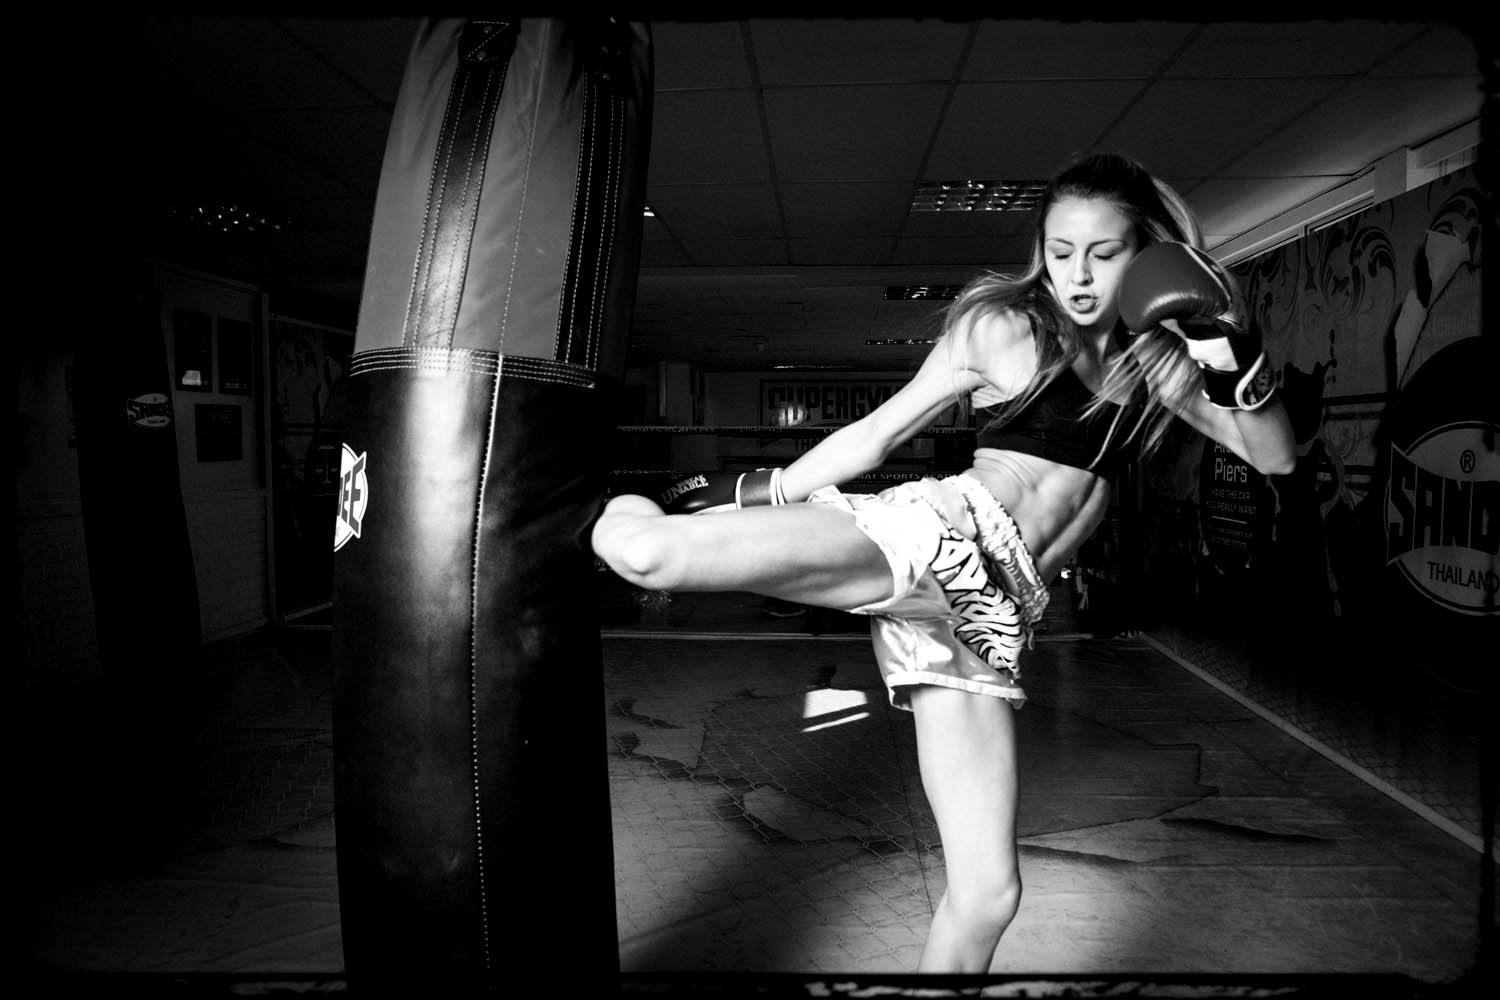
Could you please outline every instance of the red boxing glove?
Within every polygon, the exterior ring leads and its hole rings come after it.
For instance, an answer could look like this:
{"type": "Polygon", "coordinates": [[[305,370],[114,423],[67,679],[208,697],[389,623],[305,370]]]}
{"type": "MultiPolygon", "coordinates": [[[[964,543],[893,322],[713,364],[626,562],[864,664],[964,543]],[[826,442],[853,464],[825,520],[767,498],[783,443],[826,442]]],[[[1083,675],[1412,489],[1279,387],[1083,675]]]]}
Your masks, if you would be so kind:
{"type": "Polygon", "coordinates": [[[1235,300],[1227,274],[1209,255],[1185,243],[1165,242],[1149,245],[1131,260],[1122,276],[1118,300],[1120,316],[1132,334],[1140,334],[1161,325],[1180,336],[1204,374],[1204,396],[1217,407],[1254,410],[1269,400],[1278,386],[1257,330],[1239,325],[1230,315],[1235,300]]]}

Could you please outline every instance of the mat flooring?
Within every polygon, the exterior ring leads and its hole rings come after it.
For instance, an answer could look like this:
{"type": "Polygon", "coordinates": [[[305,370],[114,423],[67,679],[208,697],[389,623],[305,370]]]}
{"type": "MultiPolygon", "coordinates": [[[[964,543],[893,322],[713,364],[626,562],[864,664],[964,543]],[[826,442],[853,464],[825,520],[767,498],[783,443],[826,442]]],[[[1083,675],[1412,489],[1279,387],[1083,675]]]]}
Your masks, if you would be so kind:
{"type": "MultiPolygon", "coordinates": [[[[1195,677],[1137,638],[1081,639],[1075,622],[1054,618],[1025,665],[1030,701],[1018,716],[1022,783],[1019,836],[1026,898],[992,966],[995,973],[1399,973],[1424,983],[1454,982],[1473,968],[1478,944],[1479,855],[1195,677]]],[[[910,972],[944,882],[941,847],[918,781],[911,716],[887,708],[859,622],[840,616],[772,616],[758,599],[724,594],[715,599],[645,603],[630,595],[605,603],[603,752],[611,786],[620,967],[623,971],[910,972]]],[[[127,808],[80,825],[77,792],[53,789],[39,855],[55,866],[39,877],[33,947],[38,968],[63,973],[169,973],[300,976],[336,982],[342,970],[336,873],[328,632],[273,630],[211,647],[209,696],[192,763],[193,795],[170,824],[127,808]],[[132,829],[150,829],[150,851],[106,849],[132,829]]]]}

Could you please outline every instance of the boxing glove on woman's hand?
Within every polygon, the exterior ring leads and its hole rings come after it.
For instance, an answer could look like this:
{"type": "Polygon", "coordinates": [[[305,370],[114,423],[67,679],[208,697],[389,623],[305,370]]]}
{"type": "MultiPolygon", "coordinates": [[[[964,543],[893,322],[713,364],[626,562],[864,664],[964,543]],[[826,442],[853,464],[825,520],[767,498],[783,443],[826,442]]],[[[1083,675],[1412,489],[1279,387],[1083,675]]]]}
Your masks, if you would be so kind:
{"type": "Polygon", "coordinates": [[[704,473],[690,476],[674,484],[662,493],[660,499],[663,508],[667,514],[687,514],[710,513],[753,506],[781,505],[787,502],[781,488],[781,468],[742,473],[704,473]]]}
{"type": "Polygon", "coordinates": [[[1277,386],[1258,330],[1233,318],[1234,295],[1226,272],[1205,253],[1185,243],[1165,242],[1150,245],[1131,259],[1122,277],[1118,300],[1121,319],[1133,334],[1140,334],[1161,326],[1180,336],[1203,372],[1205,398],[1218,407],[1254,410],[1270,399],[1277,386]]]}

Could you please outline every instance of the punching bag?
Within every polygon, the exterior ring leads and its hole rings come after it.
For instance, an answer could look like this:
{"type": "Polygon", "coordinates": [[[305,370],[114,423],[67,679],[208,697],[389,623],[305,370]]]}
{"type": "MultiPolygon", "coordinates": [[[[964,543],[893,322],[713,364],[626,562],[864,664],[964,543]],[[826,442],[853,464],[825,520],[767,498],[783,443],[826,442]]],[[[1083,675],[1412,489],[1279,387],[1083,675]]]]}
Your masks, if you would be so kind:
{"type": "Polygon", "coordinates": [[[602,729],[603,685],[590,529],[604,499],[612,391],[621,379],[639,259],[653,82],[648,27],[601,17],[581,20],[442,20],[423,22],[410,54],[385,151],[349,380],[334,563],[334,744],[338,871],[345,968],[351,988],[495,988],[536,977],[617,974],[610,814],[602,729]]]}

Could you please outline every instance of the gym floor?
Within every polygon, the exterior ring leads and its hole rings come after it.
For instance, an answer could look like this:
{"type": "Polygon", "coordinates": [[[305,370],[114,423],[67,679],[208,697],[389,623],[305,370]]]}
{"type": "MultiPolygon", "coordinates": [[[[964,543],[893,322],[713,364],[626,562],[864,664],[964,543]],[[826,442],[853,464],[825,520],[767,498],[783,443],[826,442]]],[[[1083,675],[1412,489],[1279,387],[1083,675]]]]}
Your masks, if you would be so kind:
{"type": "MultiPolygon", "coordinates": [[[[1481,906],[1479,854],[1203,681],[1138,637],[1089,638],[1059,589],[1022,678],[1032,699],[1018,715],[1022,779],[1019,831],[1026,898],[991,970],[1001,975],[1370,974],[1441,986],[1461,983],[1477,963],[1481,906]]],[[[917,779],[912,717],[889,709],[871,661],[863,622],[848,616],[773,608],[751,595],[682,595],[657,603],[615,586],[604,595],[605,747],[611,790],[620,968],[627,974],[776,972],[898,974],[912,971],[943,880],[940,845],[917,779]]],[[[69,843],[95,844],[87,854],[54,843],[53,855],[71,859],[48,874],[36,900],[35,958],[38,971],[67,974],[145,973],[338,989],[342,976],[333,801],[329,632],[314,628],[270,630],[208,647],[206,708],[190,779],[195,794],[167,817],[149,802],[83,828],[71,818],[69,843]]]]}

